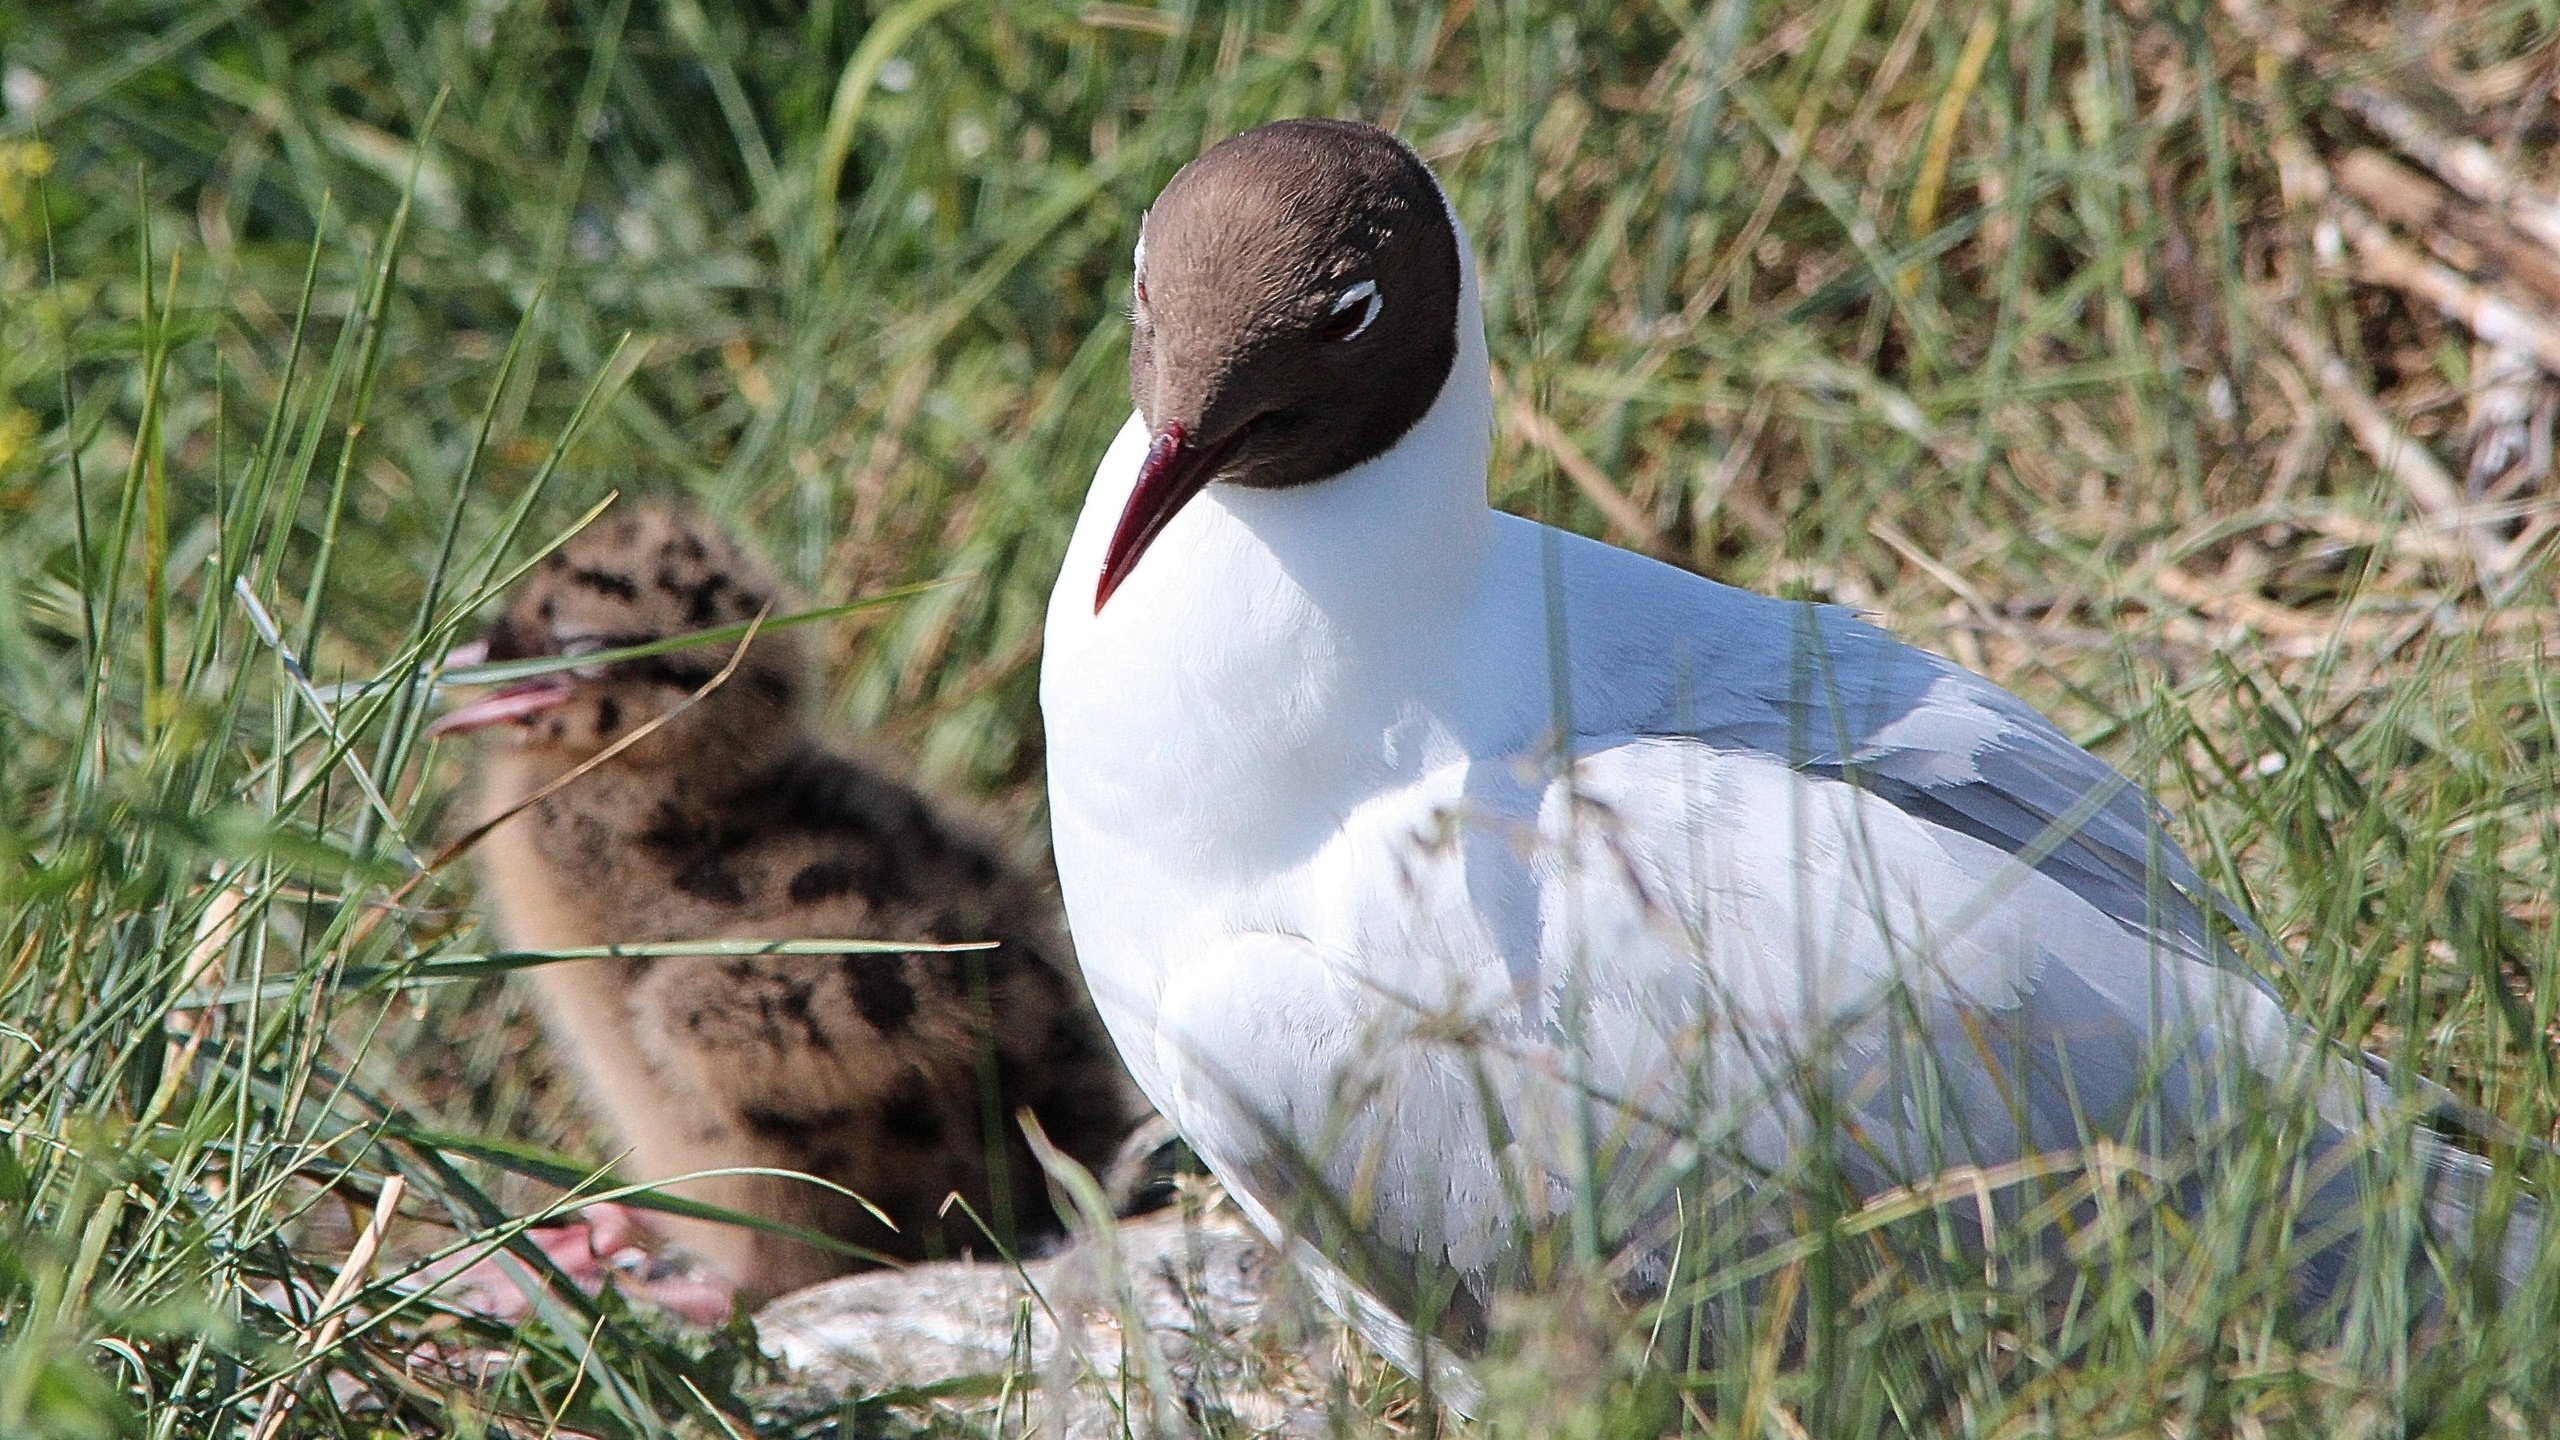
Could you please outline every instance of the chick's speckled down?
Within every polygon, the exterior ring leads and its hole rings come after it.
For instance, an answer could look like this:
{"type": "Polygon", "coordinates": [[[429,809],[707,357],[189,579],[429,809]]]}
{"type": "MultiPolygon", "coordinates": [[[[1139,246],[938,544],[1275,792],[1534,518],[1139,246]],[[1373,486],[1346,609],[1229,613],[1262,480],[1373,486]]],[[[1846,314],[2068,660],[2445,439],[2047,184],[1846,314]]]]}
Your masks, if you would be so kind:
{"type": "MultiPolygon", "coordinates": [[[[535,680],[483,703],[491,732],[481,766],[481,814],[501,814],[639,728],[658,728],[495,827],[480,849],[482,894],[508,944],[535,949],[703,939],[871,938],[994,944],[971,952],[571,960],[532,970],[548,1030],[622,1147],[624,1173],[648,1181],[726,1166],[802,1170],[855,1193],[859,1201],[804,1181],[743,1175],[686,1181],[674,1193],[833,1235],[885,1258],[918,1259],[987,1249],[977,1216],[1011,1240],[1036,1241],[1060,1223],[1016,1116],[1025,1111],[1065,1153],[1099,1170],[1142,1112],[1076,975],[1054,896],[986,836],[896,779],[819,742],[800,718],[812,671],[796,631],[755,635],[725,681],[687,705],[731,660],[732,646],[712,645],[535,680]]],[[[789,610],[792,602],[756,560],[712,527],[658,508],[605,518],[550,557],[516,589],[488,636],[491,659],[600,651],[789,610]]],[[[675,1237],[752,1299],[859,1268],[860,1260],[740,1227],[676,1218],[675,1237]]]]}

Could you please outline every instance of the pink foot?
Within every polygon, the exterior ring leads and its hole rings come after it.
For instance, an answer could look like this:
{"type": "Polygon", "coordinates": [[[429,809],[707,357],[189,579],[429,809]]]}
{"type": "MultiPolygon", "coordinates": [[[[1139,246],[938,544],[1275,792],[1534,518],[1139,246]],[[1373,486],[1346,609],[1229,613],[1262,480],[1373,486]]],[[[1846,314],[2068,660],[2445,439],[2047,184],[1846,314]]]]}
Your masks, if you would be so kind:
{"type": "MultiPolygon", "coordinates": [[[[734,1304],[735,1288],[722,1280],[695,1274],[649,1250],[651,1235],[639,1213],[619,1203],[606,1202],[586,1206],[572,1219],[527,1232],[546,1257],[583,1291],[595,1294],[610,1280],[626,1297],[664,1309],[691,1323],[710,1325],[726,1321],[734,1304]]],[[[503,1323],[514,1323],[530,1311],[534,1298],[498,1258],[491,1255],[442,1281],[450,1296],[467,1309],[503,1323]]]]}

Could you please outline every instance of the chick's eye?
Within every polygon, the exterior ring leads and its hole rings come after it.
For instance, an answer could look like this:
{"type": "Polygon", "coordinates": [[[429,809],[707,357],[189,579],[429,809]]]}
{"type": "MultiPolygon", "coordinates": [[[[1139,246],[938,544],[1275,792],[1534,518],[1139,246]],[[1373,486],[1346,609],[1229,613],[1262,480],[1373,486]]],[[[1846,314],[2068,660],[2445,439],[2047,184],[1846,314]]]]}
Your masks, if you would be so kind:
{"type": "Polygon", "coordinates": [[[1148,303],[1148,293],[1145,278],[1141,274],[1135,281],[1135,297],[1142,307],[1148,303]]]}
{"type": "Polygon", "coordinates": [[[1317,338],[1328,341],[1347,341],[1358,337],[1370,327],[1382,308],[1382,300],[1373,281],[1363,280],[1345,290],[1335,301],[1331,313],[1315,327],[1317,338]]]}

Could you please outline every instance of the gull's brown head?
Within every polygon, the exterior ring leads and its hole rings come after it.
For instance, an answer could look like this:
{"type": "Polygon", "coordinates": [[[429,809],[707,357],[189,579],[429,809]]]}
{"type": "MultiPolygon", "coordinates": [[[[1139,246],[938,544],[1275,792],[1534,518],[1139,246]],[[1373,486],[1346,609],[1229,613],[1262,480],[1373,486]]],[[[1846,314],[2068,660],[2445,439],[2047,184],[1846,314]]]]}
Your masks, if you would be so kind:
{"type": "Polygon", "coordinates": [[[1437,181],[1412,150],[1383,130],[1351,122],[1299,118],[1264,126],[1215,145],[1176,174],[1143,221],[1134,278],[1131,390],[1152,442],[1101,568],[1095,603],[1098,612],[1175,512],[1212,481],[1268,488],[1295,487],[1336,476],[1387,451],[1432,408],[1456,358],[1461,265],[1458,238],[1437,181]]]}
{"type": "MultiPolygon", "coordinates": [[[[635,507],[627,513],[610,513],[547,557],[508,594],[503,611],[483,637],[489,661],[593,654],[786,613],[792,602],[758,559],[707,522],[662,507],[635,507]]],[[[547,752],[565,765],[575,763],[679,708],[727,666],[738,641],[701,644],[658,655],[559,670],[498,689],[443,715],[434,733],[495,728],[516,749],[547,752]]],[[[729,766],[794,734],[809,663],[796,633],[756,634],[725,681],[617,757],[616,763],[647,765],[701,763],[729,766]]]]}

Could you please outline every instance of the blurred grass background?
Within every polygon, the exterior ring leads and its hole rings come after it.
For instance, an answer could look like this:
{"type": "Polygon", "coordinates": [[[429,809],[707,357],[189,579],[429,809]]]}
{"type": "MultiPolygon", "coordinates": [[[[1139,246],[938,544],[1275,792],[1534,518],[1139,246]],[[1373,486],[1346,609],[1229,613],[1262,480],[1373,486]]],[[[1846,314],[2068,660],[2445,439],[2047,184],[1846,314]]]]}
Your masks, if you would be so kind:
{"type": "MultiPolygon", "coordinates": [[[[2546,190],[2560,186],[2560,6],[2545,0],[2380,5],[2346,16],[2184,0],[1457,1],[1431,5],[709,4],[702,0],[379,0],[342,5],[15,0],[0,10],[0,1280],[0,1436],[247,1434],[291,1376],[279,1434],[864,1433],[919,1421],[873,1407],[782,1420],[756,1411],[742,1336],[684,1337],[613,1307],[546,1311],[493,1373],[418,1368],[415,1305],[324,1341],[314,1312],[348,1238],[341,1204],[401,1175],[416,1213],[479,1232],[535,1200],[584,1140],[505,991],[432,968],[479,949],[463,867],[427,875],[464,757],[422,745],[415,665],[462,632],[491,582],[607,494],[687,493],[755,537],[820,602],[935,578],[955,583],[831,631],[831,724],[1040,834],[1036,639],[1048,585],[1091,467],[1123,417],[1127,253],[1155,187],[1208,142],[1288,113],[1351,114],[1395,127],[1440,169],[1479,249],[1504,410],[1497,502],[1747,585],[1854,604],[2016,688],[2163,794],[2200,859],[2302,959],[2281,980],[2319,1022],[2448,1083],[2531,1135],[2554,1132],[2560,709],[2546,405],[2541,471],[2505,475],[2484,520],[2449,526],[2346,421],[2347,393],[2460,473],[2482,356],[2468,331],[2345,266],[2310,178],[2373,135],[2338,97],[2359,84],[2406,95],[2546,190]],[[384,682],[325,705],[295,685],[240,588],[318,684],[384,682]],[[220,975],[248,999],[213,1013],[180,1004],[220,975]]],[[[2560,1363],[2560,1324],[2543,1341],[2395,1397],[2310,1367],[2276,1385],[2195,1385],[2178,1356],[1935,1417],[1938,1434],[2311,1433],[2371,1413],[2412,1434],[2530,1433],[2519,1399],[2560,1363]]],[[[1715,1433],[1780,1434],[1829,1376],[1778,1376],[1715,1433]]],[[[1378,1379],[1362,1424],[1426,1425],[1378,1379]]]]}

